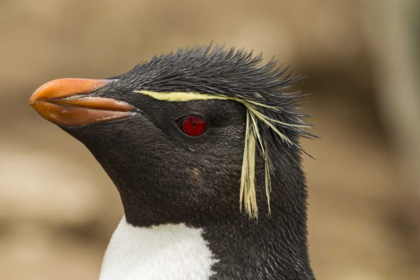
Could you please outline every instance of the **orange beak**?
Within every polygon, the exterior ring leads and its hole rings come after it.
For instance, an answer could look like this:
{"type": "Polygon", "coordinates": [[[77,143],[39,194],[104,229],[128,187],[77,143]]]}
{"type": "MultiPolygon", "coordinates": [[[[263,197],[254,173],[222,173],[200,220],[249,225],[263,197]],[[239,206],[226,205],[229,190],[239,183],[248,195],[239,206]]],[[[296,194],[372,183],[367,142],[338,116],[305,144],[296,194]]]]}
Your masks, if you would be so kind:
{"type": "Polygon", "coordinates": [[[129,104],[125,102],[116,100],[110,98],[92,97],[83,96],[104,86],[110,82],[110,80],[78,79],[71,78],[53,80],[46,83],[37,89],[30,98],[29,103],[42,117],[60,126],[77,126],[100,122],[122,119],[133,116],[133,107],[129,104]]]}

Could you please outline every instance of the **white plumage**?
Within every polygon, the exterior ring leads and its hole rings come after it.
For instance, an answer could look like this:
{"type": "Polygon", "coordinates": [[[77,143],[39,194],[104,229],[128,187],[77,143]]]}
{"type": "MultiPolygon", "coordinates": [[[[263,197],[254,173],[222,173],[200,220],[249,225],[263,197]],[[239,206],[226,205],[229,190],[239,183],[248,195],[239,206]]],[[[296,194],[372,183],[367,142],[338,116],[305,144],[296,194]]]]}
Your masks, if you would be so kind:
{"type": "Polygon", "coordinates": [[[201,229],[188,227],[184,224],[170,224],[155,226],[147,228],[139,227],[135,227],[127,223],[124,216],[113,235],[105,255],[100,280],[172,280],[207,280],[214,272],[211,271],[211,265],[218,261],[214,259],[207,243],[202,236],[203,230],[201,229]]]}

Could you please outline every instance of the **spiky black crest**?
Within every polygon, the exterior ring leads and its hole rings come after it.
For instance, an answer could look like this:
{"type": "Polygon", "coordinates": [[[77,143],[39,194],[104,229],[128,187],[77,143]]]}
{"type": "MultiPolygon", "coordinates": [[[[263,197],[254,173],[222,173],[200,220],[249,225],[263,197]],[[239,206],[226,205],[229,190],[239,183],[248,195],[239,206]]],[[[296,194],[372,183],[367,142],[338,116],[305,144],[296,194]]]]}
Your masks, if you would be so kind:
{"type": "MultiPolygon", "coordinates": [[[[175,52],[152,57],[150,61],[140,64],[134,67],[144,73],[141,78],[142,88],[153,91],[172,92],[194,92],[212,94],[219,94],[225,96],[254,101],[269,106],[258,108],[265,115],[289,125],[276,125],[282,132],[305,137],[314,137],[309,133],[294,126],[308,126],[302,119],[309,115],[297,111],[298,102],[302,96],[300,91],[290,92],[284,91],[303,77],[293,74],[288,67],[283,68],[276,66],[277,61],[273,58],[266,64],[262,63],[263,58],[262,54],[254,56],[252,51],[248,52],[242,49],[238,50],[234,48],[227,50],[222,46],[213,47],[211,45],[204,47],[182,48],[175,52]],[[274,110],[270,107],[278,108],[274,110]]],[[[275,137],[273,144],[277,144],[282,139],[275,137]]],[[[269,131],[268,127],[263,126],[263,131],[269,131]]]]}

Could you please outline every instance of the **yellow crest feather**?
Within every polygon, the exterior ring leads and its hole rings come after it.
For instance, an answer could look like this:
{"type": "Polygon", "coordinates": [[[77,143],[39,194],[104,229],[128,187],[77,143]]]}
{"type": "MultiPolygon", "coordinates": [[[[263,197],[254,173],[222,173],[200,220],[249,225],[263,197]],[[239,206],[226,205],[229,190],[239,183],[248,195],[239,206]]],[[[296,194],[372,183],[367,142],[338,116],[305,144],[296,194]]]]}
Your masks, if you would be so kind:
{"type": "Polygon", "coordinates": [[[294,143],[276,128],[276,123],[285,126],[304,128],[308,128],[308,125],[294,125],[285,123],[271,118],[263,114],[256,109],[259,107],[269,108],[273,110],[279,110],[276,107],[249,100],[215,94],[204,94],[193,92],[156,92],[144,90],[134,91],[134,92],[143,94],[158,100],[174,102],[185,102],[197,100],[209,100],[213,99],[224,100],[232,100],[243,104],[247,110],[246,117],[246,127],[244,149],[244,154],[242,166],[240,189],[240,211],[244,208],[246,213],[252,218],[258,219],[258,209],[256,196],[255,175],[255,166],[256,146],[257,140],[262,152],[265,163],[265,188],[268,206],[268,211],[271,215],[270,199],[271,185],[270,173],[272,166],[267,147],[258,129],[257,120],[258,119],[271,128],[282,140],[290,145],[294,143]]]}

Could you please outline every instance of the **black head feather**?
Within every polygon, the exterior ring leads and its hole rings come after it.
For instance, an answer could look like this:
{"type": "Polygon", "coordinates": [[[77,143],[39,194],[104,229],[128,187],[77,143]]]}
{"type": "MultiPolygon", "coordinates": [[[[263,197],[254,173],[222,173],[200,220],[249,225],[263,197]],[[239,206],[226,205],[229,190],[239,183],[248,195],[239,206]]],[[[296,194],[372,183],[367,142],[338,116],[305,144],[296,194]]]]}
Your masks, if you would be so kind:
{"type": "MultiPolygon", "coordinates": [[[[135,226],[148,226],[171,223],[182,223],[203,229],[205,238],[219,262],[213,268],[217,273],[213,279],[314,279],[309,263],[306,242],[306,190],[304,173],[301,168],[301,149],[298,143],[299,136],[312,137],[302,129],[306,124],[301,119],[307,115],[298,112],[296,106],[301,94],[297,92],[287,93],[291,85],[301,78],[288,72],[288,68],[277,68],[274,60],[262,66],[262,56],[241,50],[217,48],[210,47],[183,48],[174,53],[154,57],[148,62],[142,63],[90,95],[111,98],[127,102],[135,108],[134,117],[120,121],[97,123],[82,127],[64,127],[65,130],[85,144],[105,169],[119,190],[123,203],[127,222],[135,226]],[[286,141],[268,125],[259,121],[257,126],[267,146],[272,164],[271,216],[262,214],[258,221],[250,221],[247,215],[240,213],[238,202],[239,185],[244,149],[247,110],[244,105],[233,100],[197,100],[189,102],[171,102],[161,101],[135,91],[148,91],[165,93],[176,92],[192,92],[201,94],[218,95],[260,103],[257,111],[272,119],[278,121],[274,127],[291,141],[286,141]],[[192,139],[181,134],[174,121],[181,117],[190,114],[200,115],[210,123],[210,129],[204,136],[192,139]]],[[[260,147],[257,153],[255,171],[257,199],[263,213],[269,210],[265,202],[264,180],[265,176],[264,156],[260,147]]]]}
{"type": "MultiPolygon", "coordinates": [[[[296,140],[298,136],[313,137],[313,135],[305,131],[304,128],[309,128],[309,125],[302,121],[302,118],[306,116],[296,110],[297,101],[301,97],[300,92],[287,93],[284,91],[302,78],[291,73],[287,74],[288,68],[276,68],[276,61],[273,59],[269,63],[262,65],[262,55],[253,57],[252,52],[238,51],[233,48],[227,51],[220,46],[212,50],[210,46],[206,48],[180,49],[178,52],[159,56],[146,63],[143,63],[133,69],[133,72],[147,73],[147,75],[143,75],[138,87],[144,90],[136,90],[136,93],[145,93],[149,91],[159,92],[160,96],[158,99],[182,102],[182,101],[191,101],[191,94],[195,94],[199,100],[202,96],[224,98],[244,104],[247,109],[247,136],[245,140],[245,151],[244,157],[252,155],[253,158],[253,146],[256,144],[248,142],[248,134],[256,140],[260,153],[263,154],[266,162],[266,195],[270,205],[271,174],[273,170],[271,156],[278,152],[278,148],[285,145],[301,149],[296,140]],[[186,93],[185,100],[179,97],[174,99],[169,93],[186,93]]],[[[249,202],[248,205],[245,203],[245,209],[250,217],[258,217],[256,201],[253,196],[255,193],[254,179],[252,173],[254,173],[253,164],[244,158],[243,170],[242,170],[243,176],[241,180],[241,206],[244,193],[249,202]]],[[[153,93],[149,92],[148,95],[153,96],[153,93]]]]}

